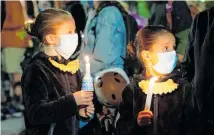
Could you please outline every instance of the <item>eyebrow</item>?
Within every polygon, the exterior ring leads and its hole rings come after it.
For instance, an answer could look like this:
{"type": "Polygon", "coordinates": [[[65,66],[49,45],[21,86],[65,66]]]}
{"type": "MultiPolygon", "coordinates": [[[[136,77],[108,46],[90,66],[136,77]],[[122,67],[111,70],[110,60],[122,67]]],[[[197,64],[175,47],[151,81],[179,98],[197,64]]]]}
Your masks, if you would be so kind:
{"type": "Polygon", "coordinates": [[[163,45],[168,45],[170,43],[168,42],[166,43],[160,44],[163,45]]]}
{"type": "Polygon", "coordinates": [[[76,31],[76,27],[72,28],[71,27],[67,30],[70,31],[76,31]]]}

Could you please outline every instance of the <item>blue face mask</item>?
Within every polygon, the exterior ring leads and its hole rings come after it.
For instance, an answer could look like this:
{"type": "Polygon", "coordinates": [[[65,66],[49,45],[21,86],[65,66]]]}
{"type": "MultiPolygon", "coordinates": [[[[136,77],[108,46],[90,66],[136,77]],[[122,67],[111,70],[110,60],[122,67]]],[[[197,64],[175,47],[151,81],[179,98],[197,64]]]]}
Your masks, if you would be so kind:
{"type": "Polygon", "coordinates": [[[178,59],[175,51],[171,51],[171,52],[158,53],[156,54],[158,57],[158,63],[153,66],[153,69],[157,72],[161,74],[169,74],[173,71],[176,66],[177,61],[178,59]]]}

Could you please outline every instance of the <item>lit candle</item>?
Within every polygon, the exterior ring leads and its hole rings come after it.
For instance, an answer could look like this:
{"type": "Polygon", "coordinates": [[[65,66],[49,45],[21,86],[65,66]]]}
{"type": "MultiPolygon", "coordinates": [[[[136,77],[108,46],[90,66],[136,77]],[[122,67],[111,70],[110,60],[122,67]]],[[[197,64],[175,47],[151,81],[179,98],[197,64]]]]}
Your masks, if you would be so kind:
{"type": "Polygon", "coordinates": [[[85,74],[86,76],[90,76],[91,72],[90,74],[90,66],[89,57],[87,55],[85,58],[86,65],[85,63],[85,74]]]}
{"type": "Polygon", "coordinates": [[[158,77],[152,77],[149,82],[149,86],[148,87],[146,101],[144,110],[148,110],[149,112],[151,105],[152,97],[153,93],[153,89],[155,81],[157,81],[158,77]]]}
{"type": "Polygon", "coordinates": [[[93,85],[93,79],[90,72],[90,65],[89,58],[87,55],[85,58],[85,64],[86,62],[85,67],[85,74],[83,78],[82,85],[82,89],[81,87],[82,90],[93,91],[94,90],[93,85]]]}

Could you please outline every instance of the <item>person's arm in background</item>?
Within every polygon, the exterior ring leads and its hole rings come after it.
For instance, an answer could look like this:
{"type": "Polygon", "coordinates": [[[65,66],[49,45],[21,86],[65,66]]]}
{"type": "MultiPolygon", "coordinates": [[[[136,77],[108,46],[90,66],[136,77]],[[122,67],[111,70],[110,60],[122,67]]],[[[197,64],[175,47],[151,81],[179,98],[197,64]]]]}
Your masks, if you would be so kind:
{"type": "Polygon", "coordinates": [[[193,81],[192,80],[194,76],[195,72],[194,65],[195,67],[194,54],[194,47],[195,37],[196,29],[198,21],[198,17],[200,16],[197,15],[194,20],[190,29],[189,36],[189,40],[188,44],[186,48],[186,52],[183,59],[182,63],[182,67],[183,65],[185,70],[186,70],[187,74],[186,76],[187,76],[189,81],[193,81]]]}
{"type": "MultiPolygon", "coordinates": [[[[91,60],[92,69],[92,73],[95,73],[103,69],[108,65],[106,64],[110,65],[118,59],[121,59],[121,53],[123,45],[123,41],[117,43],[121,43],[119,44],[115,44],[116,40],[121,38],[122,39],[120,36],[123,36],[119,33],[118,29],[122,29],[123,18],[118,16],[120,15],[120,14],[118,9],[114,7],[107,7],[101,10],[99,14],[97,19],[95,33],[95,43],[93,53],[93,57],[91,60]],[[121,28],[117,27],[120,26],[121,28]],[[119,23],[120,25],[117,24],[119,23]]],[[[124,35],[124,39],[126,39],[125,35],[124,35]]]]}

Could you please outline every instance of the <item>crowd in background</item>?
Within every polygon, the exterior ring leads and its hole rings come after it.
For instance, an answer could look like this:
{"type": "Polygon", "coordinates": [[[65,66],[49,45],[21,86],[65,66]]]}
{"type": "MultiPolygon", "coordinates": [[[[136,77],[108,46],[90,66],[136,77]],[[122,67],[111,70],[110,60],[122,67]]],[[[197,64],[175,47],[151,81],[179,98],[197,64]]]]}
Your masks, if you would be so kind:
{"type": "MultiPolygon", "coordinates": [[[[21,117],[24,110],[21,86],[21,79],[22,73],[25,68],[25,64],[29,62],[30,58],[38,51],[40,44],[37,40],[30,38],[24,28],[25,24],[32,22],[38,14],[48,8],[60,8],[69,11],[72,15],[75,21],[76,27],[76,31],[78,35],[78,47],[72,59],[76,58],[80,55],[81,56],[80,52],[85,46],[94,42],[93,32],[93,28],[99,25],[95,21],[93,26],[93,21],[90,22],[97,14],[92,12],[94,5],[93,1],[12,1],[1,1],[1,9],[2,7],[1,16],[1,54],[2,58],[1,69],[1,80],[2,84],[1,95],[1,121],[13,117],[21,117]],[[87,31],[88,29],[92,29],[91,31],[87,31]]],[[[130,1],[124,2],[120,1],[120,3],[128,14],[132,16],[136,21],[139,29],[149,25],[162,25],[168,27],[174,34],[177,40],[176,47],[176,51],[178,56],[179,62],[182,62],[185,53],[187,49],[188,37],[192,23],[192,22],[197,14],[213,5],[212,2],[203,2],[197,1],[193,2],[169,1],[163,2],[153,1],[130,1]],[[166,4],[171,5],[173,9],[169,7],[166,11],[166,4]]],[[[103,69],[97,61],[92,62],[92,73],[95,73],[103,69]]],[[[114,35],[110,35],[116,38],[123,38],[124,43],[119,42],[116,44],[126,44],[125,39],[126,36],[119,37],[115,36],[117,33],[114,35]]],[[[96,55],[100,57],[100,53],[104,52],[104,48],[99,48],[96,55]]],[[[98,38],[102,40],[108,30],[104,30],[102,36],[98,38]]],[[[91,51],[90,48],[82,50],[87,53],[91,51]]],[[[120,30],[125,33],[125,29],[122,26],[120,30]]],[[[116,22],[120,25],[120,19],[117,18],[116,22]]],[[[107,41],[102,41],[109,45],[111,42],[107,41]]],[[[113,62],[106,58],[102,58],[106,61],[113,62]]]]}

